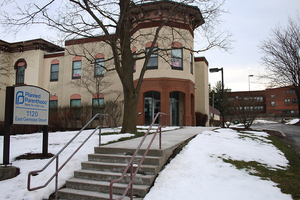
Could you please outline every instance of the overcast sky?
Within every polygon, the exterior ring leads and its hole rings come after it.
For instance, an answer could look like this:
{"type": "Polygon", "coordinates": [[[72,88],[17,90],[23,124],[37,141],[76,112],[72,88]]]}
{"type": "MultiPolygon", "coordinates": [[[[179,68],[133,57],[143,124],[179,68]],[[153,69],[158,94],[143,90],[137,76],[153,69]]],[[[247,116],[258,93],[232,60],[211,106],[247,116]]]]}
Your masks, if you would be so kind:
{"type": "MultiPolygon", "coordinates": [[[[261,56],[261,53],[258,47],[261,41],[269,37],[272,29],[279,25],[286,26],[289,17],[295,18],[300,12],[300,0],[227,0],[224,6],[224,8],[230,12],[222,15],[222,27],[228,29],[233,35],[233,40],[235,40],[232,46],[234,48],[231,53],[223,52],[223,53],[218,50],[211,50],[199,55],[205,56],[209,63],[209,68],[218,68],[223,67],[224,73],[224,80],[225,88],[233,89],[231,91],[245,91],[249,90],[248,75],[255,75],[250,80],[250,90],[258,90],[265,89],[265,85],[258,83],[257,75],[264,73],[264,65],[263,67],[260,60],[261,56]]],[[[209,81],[212,86],[215,86],[217,81],[221,80],[221,72],[217,73],[209,73],[209,81]]]]}
{"type": "MultiPolygon", "coordinates": [[[[268,38],[271,32],[271,29],[276,27],[278,25],[286,26],[289,17],[296,18],[298,11],[300,14],[300,0],[227,0],[224,6],[224,9],[230,12],[221,16],[222,23],[220,28],[228,30],[233,34],[232,39],[236,41],[232,44],[233,48],[230,53],[226,52],[222,52],[218,49],[210,50],[196,56],[205,56],[209,63],[209,68],[223,67],[224,71],[224,83],[226,88],[230,88],[233,91],[244,91],[249,89],[248,75],[255,75],[250,80],[250,86],[251,90],[258,90],[265,89],[265,85],[257,82],[257,75],[264,73],[264,68],[260,62],[261,55],[258,46],[261,40],[268,38]]],[[[23,30],[23,32],[14,36],[10,33],[0,32],[0,39],[9,42],[14,42],[39,38],[43,38],[47,40],[53,39],[54,35],[49,33],[46,27],[37,29],[33,27],[29,30],[23,30]]],[[[217,73],[209,73],[209,81],[212,86],[215,86],[217,81],[221,80],[221,72],[217,73]]],[[[195,44],[195,49],[197,49],[197,44],[195,44]]]]}

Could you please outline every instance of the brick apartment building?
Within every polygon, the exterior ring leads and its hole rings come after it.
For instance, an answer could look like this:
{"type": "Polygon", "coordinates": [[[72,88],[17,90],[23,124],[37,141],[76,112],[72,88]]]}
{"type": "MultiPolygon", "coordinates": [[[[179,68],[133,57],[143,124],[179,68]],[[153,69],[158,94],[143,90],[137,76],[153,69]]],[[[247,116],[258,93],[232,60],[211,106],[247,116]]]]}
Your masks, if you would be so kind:
{"type": "Polygon", "coordinates": [[[282,113],[287,114],[294,113],[298,113],[298,100],[295,91],[291,86],[286,86],[288,87],[283,87],[271,89],[266,89],[266,113],[269,114],[271,113],[276,114],[282,113]]]}
{"type": "Polygon", "coordinates": [[[281,87],[269,89],[258,91],[249,91],[231,92],[227,92],[228,98],[231,103],[231,108],[233,116],[242,112],[251,112],[261,114],[291,114],[298,113],[298,100],[294,89],[290,85],[285,87],[281,87]]]}

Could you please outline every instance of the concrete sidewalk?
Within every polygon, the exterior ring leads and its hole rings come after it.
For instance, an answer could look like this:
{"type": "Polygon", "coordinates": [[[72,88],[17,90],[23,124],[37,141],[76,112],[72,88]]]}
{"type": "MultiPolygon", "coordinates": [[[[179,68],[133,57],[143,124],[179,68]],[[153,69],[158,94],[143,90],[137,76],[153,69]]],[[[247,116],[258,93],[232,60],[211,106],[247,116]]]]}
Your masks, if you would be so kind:
{"type": "MultiPolygon", "coordinates": [[[[162,150],[170,150],[172,151],[185,141],[206,130],[211,130],[217,128],[215,127],[185,127],[175,130],[162,132],[162,141],[161,139],[162,145],[161,144],[162,150]]],[[[117,148],[121,148],[136,149],[140,143],[142,139],[142,137],[141,137],[130,140],[123,141],[111,144],[105,145],[105,147],[117,148]]],[[[142,149],[146,149],[152,138],[154,134],[149,134],[151,135],[148,135],[141,148],[142,149]]],[[[150,149],[159,149],[159,133],[158,133],[150,149]]]]}

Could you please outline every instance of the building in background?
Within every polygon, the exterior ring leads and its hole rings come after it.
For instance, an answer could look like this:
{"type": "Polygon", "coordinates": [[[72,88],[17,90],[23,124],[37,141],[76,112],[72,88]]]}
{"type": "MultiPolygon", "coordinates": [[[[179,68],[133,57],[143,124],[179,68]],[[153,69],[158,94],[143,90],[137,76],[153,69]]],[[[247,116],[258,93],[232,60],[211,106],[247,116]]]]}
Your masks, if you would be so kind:
{"type": "Polygon", "coordinates": [[[284,87],[273,88],[259,91],[249,91],[231,92],[227,92],[228,97],[231,102],[231,106],[232,114],[236,115],[242,112],[248,112],[260,114],[264,114],[282,116],[292,116],[298,112],[298,100],[295,91],[292,86],[288,86],[284,87]]]}

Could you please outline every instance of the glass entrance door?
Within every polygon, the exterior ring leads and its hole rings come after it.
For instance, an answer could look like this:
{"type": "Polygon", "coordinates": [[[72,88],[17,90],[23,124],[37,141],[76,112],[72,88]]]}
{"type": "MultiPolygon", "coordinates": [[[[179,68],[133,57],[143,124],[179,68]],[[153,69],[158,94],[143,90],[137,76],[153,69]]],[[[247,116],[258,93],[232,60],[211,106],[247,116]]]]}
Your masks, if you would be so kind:
{"type": "Polygon", "coordinates": [[[171,92],[170,95],[170,118],[171,126],[179,126],[179,92],[171,92]]]}
{"type": "MultiPolygon", "coordinates": [[[[153,121],[157,113],[160,112],[160,93],[155,91],[145,92],[144,103],[144,107],[145,121],[145,125],[150,125],[153,121]]],[[[156,124],[160,123],[159,122],[159,119],[157,119],[155,123],[156,124]]]]}

